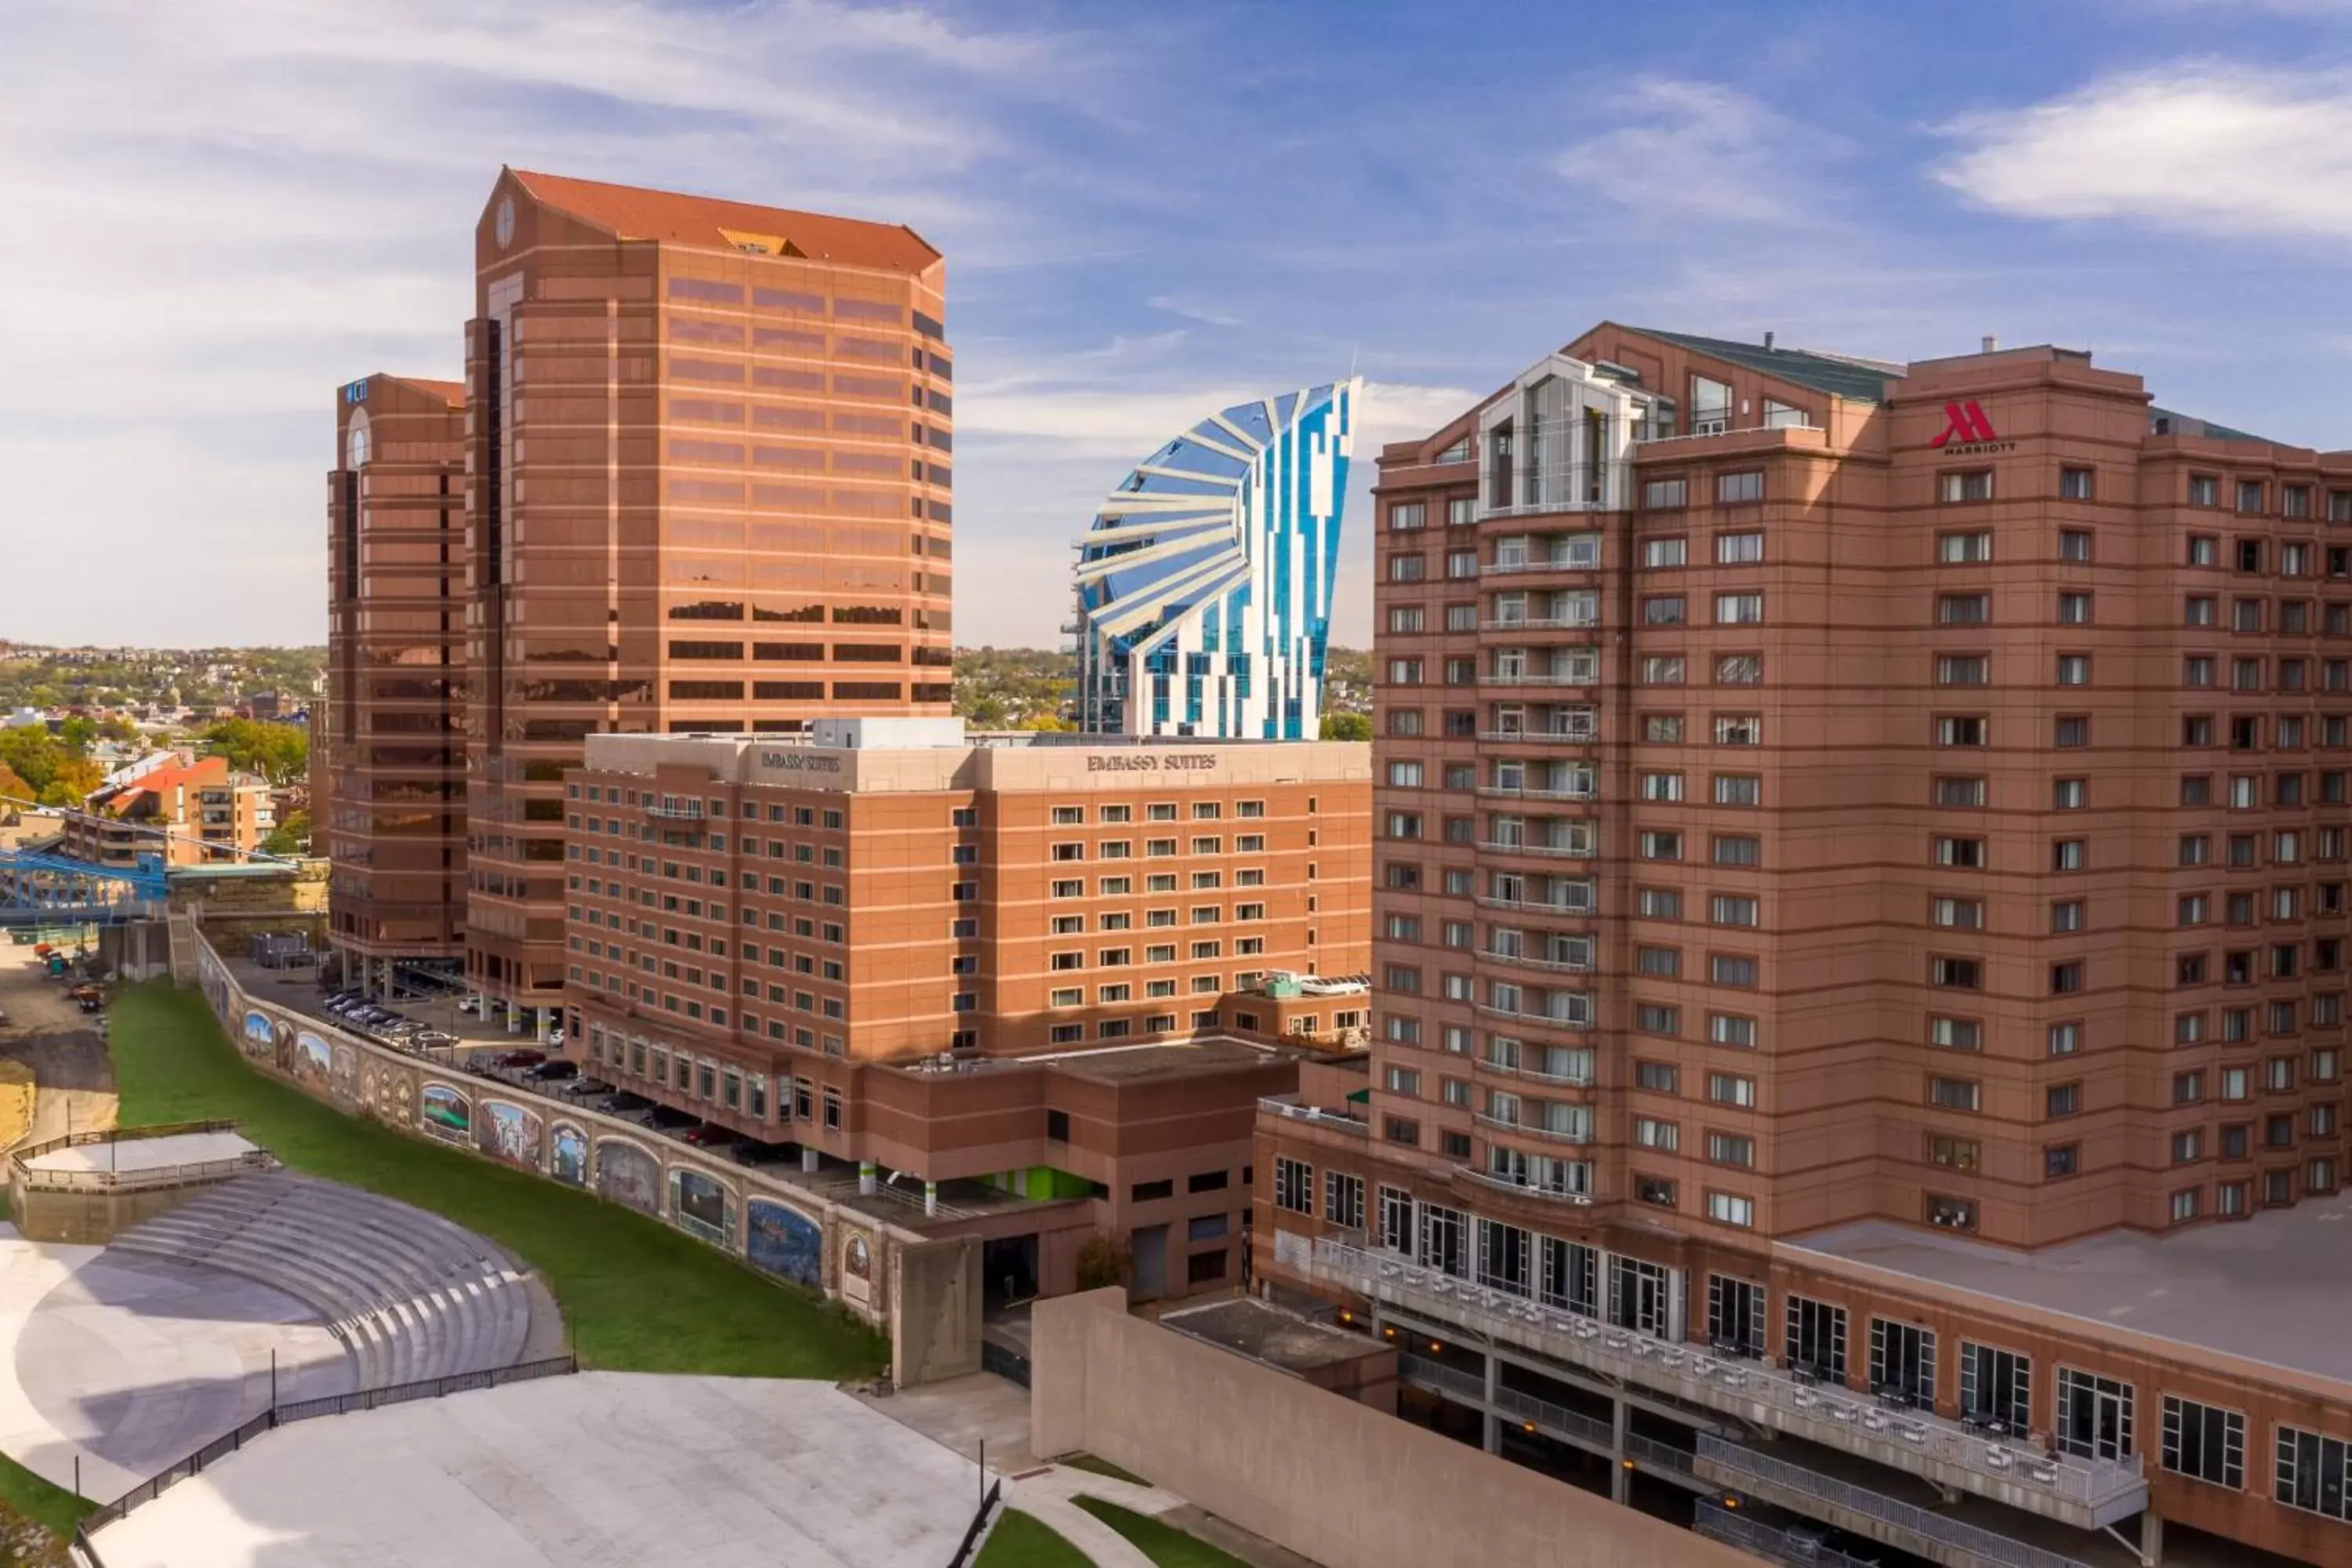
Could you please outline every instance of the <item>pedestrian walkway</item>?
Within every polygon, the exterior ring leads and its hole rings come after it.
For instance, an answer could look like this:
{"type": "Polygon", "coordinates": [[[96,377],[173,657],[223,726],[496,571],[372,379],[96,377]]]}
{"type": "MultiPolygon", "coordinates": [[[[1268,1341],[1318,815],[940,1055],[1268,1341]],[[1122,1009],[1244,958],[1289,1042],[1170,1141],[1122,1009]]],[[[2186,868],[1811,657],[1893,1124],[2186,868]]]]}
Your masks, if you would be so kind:
{"type": "Polygon", "coordinates": [[[1150,1559],[1115,1530],[1072,1501],[1076,1495],[1088,1495],[1147,1515],[1159,1515],[1181,1506],[1182,1500],[1156,1488],[1138,1486],[1087,1470],[1058,1465],[1013,1479],[1005,1493],[1006,1505],[1032,1515],[1056,1531],[1092,1560],[1097,1568],[1154,1568],[1150,1559]]]}

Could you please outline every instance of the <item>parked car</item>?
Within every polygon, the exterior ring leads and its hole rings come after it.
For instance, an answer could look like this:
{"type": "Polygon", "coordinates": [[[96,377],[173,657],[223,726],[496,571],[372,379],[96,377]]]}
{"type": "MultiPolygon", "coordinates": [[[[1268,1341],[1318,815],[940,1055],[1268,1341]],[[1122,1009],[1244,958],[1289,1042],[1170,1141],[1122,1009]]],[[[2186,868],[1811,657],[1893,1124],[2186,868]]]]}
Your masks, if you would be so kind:
{"type": "Polygon", "coordinates": [[[778,1163],[793,1157],[797,1152],[794,1145],[744,1138],[730,1144],[727,1151],[730,1158],[741,1164],[753,1166],[778,1163]]]}
{"type": "Polygon", "coordinates": [[[641,1124],[652,1129],[677,1135],[686,1129],[698,1125],[700,1119],[693,1113],[660,1104],[652,1104],[637,1119],[641,1124]]]}
{"type": "Polygon", "coordinates": [[[705,1121],[683,1133],[684,1141],[694,1145],[709,1148],[723,1147],[739,1140],[740,1136],[735,1130],[705,1121]]]}
{"type": "Polygon", "coordinates": [[[576,1078],[579,1073],[579,1065],[573,1061],[550,1058],[542,1061],[526,1069],[523,1075],[526,1079],[538,1082],[546,1083],[576,1078]]]}
{"type": "Polygon", "coordinates": [[[608,1095],[613,1092],[614,1086],[604,1080],[582,1075],[560,1085],[556,1092],[565,1097],[583,1100],[595,1097],[608,1095]]]}
{"type": "Polygon", "coordinates": [[[468,996],[461,999],[457,1005],[456,1011],[462,1016],[479,1016],[483,1009],[480,998],[468,996]]]}
{"type": "Polygon", "coordinates": [[[617,1116],[633,1117],[651,1105],[651,1101],[645,1097],[630,1091],[618,1091],[597,1102],[593,1108],[604,1113],[617,1116]]]}
{"type": "Polygon", "coordinates": [[[427,1028],[421,1031],[412,1037],[409,1043],[421,1048],[443,1048],[459,1044],[459,1037],[447,1032],[427,1028]]]}
{"type": "Polygon", "coordinates": [[[548,1059],[544,1052],[531,1049],[516,1049],[499,1054],[493,1060],[492,1066],[503,1068],[518,1068],[536,1067],[548,1059]]]}

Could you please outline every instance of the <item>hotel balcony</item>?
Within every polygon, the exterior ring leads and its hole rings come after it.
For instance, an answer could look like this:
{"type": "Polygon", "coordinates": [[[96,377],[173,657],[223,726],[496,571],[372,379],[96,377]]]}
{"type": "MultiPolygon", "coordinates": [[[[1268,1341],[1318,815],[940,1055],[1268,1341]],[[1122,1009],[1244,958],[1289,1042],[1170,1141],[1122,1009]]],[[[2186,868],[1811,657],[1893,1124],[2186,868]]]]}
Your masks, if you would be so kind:
{"type": "Polygon", "coordinates": [[[1535,1185],[1471,1165],[1458,1164],[1452,1168],[1456,1177],[1481,1186],[1514,1195],[1582,1208],[1591,1208],[1595,1201],[1590,1192],[1573,1192],[1553,1187],[1535,1185]]]}
{"type": "Polygon", "coordinates": [[[1529,743],[1548,745],[1587,745],[1599,743],[1598,727],[1596,722],[1554,730],[1515,730],[1480,731],[1477,739],[1486,742],[1529,743]]]}
{"type": "Polygon", "coordinates": [[[1485,619],[1478,623],[1481,630],[1499,631],[1597,630],[1600,624],[1598,613],[1552,616],[1527,616],[1485,619]]]}
{"type": "Polygon", "coordinates": [[[1490,855],[1521,855],[1543,858],[1591,858],[1597,851],[1593,835],[1588,833],[1581,836],[1582,843],[1565,840],[1549,842],[1528,839],[1480,840],[1476,847],[1490,855]]]}
{"type": "Polygon", "coordinates": [[[1543,973],[1591,973],[1595,965],[1589,957],[1581,960],[1549,957],[1528,952],[1484,948],[1478,951],[1478,957],[1491,963],[1543,973]]]}
{"type": "Polygon", "coordinates": [[[1475,1069],[1503,1075],[1538,1084],[1589,1089],[1597,1080],[1591,1068],[1559,1072],[1522,1065],[1510,1065],[1488,1057],[1473,1058],[1475,1069]]]}
{"type": "MultiPolygon", "coordinates": [[[[1701,1348],[1599,1321],[1337,1239],[1318,1238],[1303,1268],[1318,1284],[1466,1331],[1500,1349],[1513,1349],[1709,1409],[1760,1432],[1782,1434],[1915,1477],[1948,1493],[1966,1493],[2083,1531],[2093,1531],[2143,1511],[2149,1490],[2140,1458],[2118,1461],[2048,1455],[2021,1445],[1988,1439],[1954,1421],[1913,1408],[1887,1408],[1843,1386],[1823,1385],[1761,1362],[1721,1357],[1701,1348]]],[[[1731,1441],[1702,1439],[1700,1475],[1769,1497],[1768,1485],[1792,1498],[1849,1489],[1854,1513],[1908,1521],[1910,1505],[1883,1490],[1790,1465],[1731,1441]]],[[[1969,1568],[1985,1562],[2007,1568],[2063,1568],[2073,1561],[1981,1527],[1940,1519],[1932,1521],[1969,1532],[1970,1556],[1929,1555],[1969,1568]]],[[[1462,1173],[1492,1183],[1483,1173],[1462,1173]]]]}
{"type": "Polygon", "coordinates": [[[1493,784],[1477,785],[1477,795],[1496,798],[1579,802],[1591,801],[1598,798],[1597,780],[1570,780],[1566,787],[1557,787],[1493,784]]]}

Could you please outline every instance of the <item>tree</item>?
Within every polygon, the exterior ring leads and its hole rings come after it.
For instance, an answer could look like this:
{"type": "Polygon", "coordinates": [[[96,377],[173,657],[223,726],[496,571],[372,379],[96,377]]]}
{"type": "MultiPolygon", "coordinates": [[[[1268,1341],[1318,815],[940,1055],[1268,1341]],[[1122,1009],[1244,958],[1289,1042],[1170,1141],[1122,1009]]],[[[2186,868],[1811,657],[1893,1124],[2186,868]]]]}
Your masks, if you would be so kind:
{"type": "Polygon", "coordinates": [[[267,853],[283,856],[296,856],[309,851],[312,830],[310,813],[303,810],[297,810],[289,813],[259,847],[267,853]]]}
{"type": "Polygon", "coordinates": [[[72,808],[79,808],[89,795],[104,782],[104,769],[90,758],[67,755],[60,763],[49,783],[41,792],[40,800],[42,805],[72,808]]]}
{"type": "Polygon", "coordinates": [[[0,765],[5,765],[37,795],[47,791],[68,759],[65,748],[41,725],[27,725],[0,730],[0,765]]]}
{"type": "Polygon", "coordinates": [[[88,755],[98,734],[97,721],[83,715],[67,718],[59,727],[58,739],[68,752],[77,757],[88,755]]]}
{"type": "Polygon", "coordinates": [[[1131,1257],[1127,1247],[1108,1232],[1097,1231],[1082,1245],[1076,1260],[1076,1288],[1082,1291],[1127,1283],[1131,1272],[1131,1257]]]}
{"type": "Polygon", "coordinates": [[[1368,742],[1371,740],[1371,729],[1369,718],[1362,713],[1336,711],[1324,714],[1321,721],[1320,738],[1327,741],[1368,742]]]}
{"type": "Polygon", "coordinates": [[[233,769],[259,773],[274,784],[284,785],[306,775],[309,763],[309,733],[303,726],[231,718],[209,726],[205,738],[212,752],[227,759],[233,769]]]}

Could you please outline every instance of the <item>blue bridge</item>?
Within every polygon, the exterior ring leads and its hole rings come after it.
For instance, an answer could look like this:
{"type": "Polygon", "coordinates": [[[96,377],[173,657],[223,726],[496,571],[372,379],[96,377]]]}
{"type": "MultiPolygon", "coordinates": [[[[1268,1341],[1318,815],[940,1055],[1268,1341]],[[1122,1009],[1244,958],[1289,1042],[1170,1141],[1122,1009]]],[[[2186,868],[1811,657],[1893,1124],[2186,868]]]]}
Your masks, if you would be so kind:
{"type": "Polygon", "coordinates": [[[166,875],[161,856],[141,856],[132,868],[112,868],[66,857],[28,851],[0,849],[0,926],[109,923],[161,914],[166,903],[166,875]]]}

